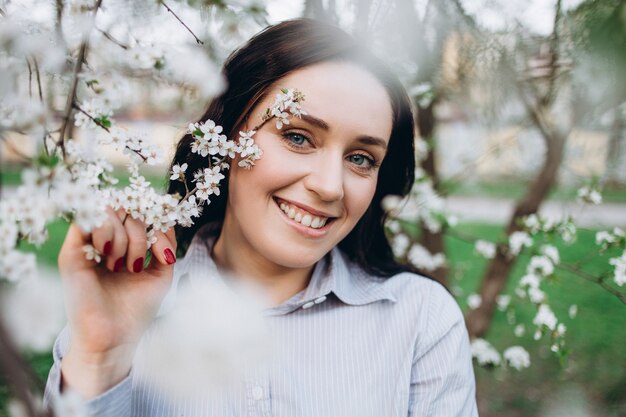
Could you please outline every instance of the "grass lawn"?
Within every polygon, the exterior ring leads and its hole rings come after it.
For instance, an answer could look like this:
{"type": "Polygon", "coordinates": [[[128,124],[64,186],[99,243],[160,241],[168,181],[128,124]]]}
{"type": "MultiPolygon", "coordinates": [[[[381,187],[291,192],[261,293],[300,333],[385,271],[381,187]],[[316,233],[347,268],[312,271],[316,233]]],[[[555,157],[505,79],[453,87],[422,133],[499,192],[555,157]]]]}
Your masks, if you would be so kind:
{"type": "MultiPolygon", "coordinates": [[[[562,387],[572,385],[582,388],[587,398],[597,406],[597,415],[618,416],[626,412],[626,349],[626,335],[623,330],[626,307],[623,303],[597,285],[570,274],[559,273],[558,278],[544,287],[556,315],[568,326],[566,339],[572,352],[564,367],[549,351],[549,345],[545,339],[537,343],[532,340],[532,330],[519,339],[513,333],[513,327],[508,324],[504,313],[497,313],[487,338],[500,351],[509,346],[518,344],[527,348],[531,354],[531,368],[522,372],[476,369],[481,405],[487,416],[536,416],[554,392],[562,387]],[[568,319],[567,312],[571,304],[579,306],[576,319],[568,319]]],[[[449,235],[445,242],[448,250],[451,273],[451,287],[457,287],[462,294],[459,299],[462,308],[466,308],[465,296],[476,291],[487,261],[475,255],[471,244],[449,235]]],[[[563,263],[574,263],[595,250],[594,231],[581,230],[575,243],[570,246],[558,245],[563,263]]],[[[38,250],[40,262],[54,265],[67,226],[61,222],[50,225],[50,239],[38,250]]],[[[502,231],[496,226],[477,224],[461,224],[456,230],[460,233],[494,241],[502,231]]],[[[608,269],[607,258],[618,254],[614,252],[600,256],[592,256],[581,268],[590,273],[599,273],[608,269]]],[[[44,354],[27,358],[44,381],[51,363],[51,355],[44,354]]],[[[531,323],[535,310],[531,306],[520,304],[517,315],[519,322],[531,323]]],[[[522,256],[516,265],[507,292],[511,293],[526,264],[527,257],[522,256]]],[[[2,411],[7,397],[7,387],[0,382],[0,417],[8,415],[2,411]]],[[[24,247],[28,250],[36,250],[28,245],[24,247]]]]}

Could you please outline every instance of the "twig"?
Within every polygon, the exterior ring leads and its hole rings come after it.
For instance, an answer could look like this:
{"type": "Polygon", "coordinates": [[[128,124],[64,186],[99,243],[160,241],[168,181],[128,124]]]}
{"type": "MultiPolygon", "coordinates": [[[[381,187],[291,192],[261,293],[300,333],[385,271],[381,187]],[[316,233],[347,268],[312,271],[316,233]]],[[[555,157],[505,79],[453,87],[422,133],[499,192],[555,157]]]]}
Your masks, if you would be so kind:
{"type": "MultiPolygon", "coordinates": [[[[81,45],[73,74],[73,80],[66,104],[64,114],[65,114],[57,143],[57,146],[61,147],[64,160],[66,158],[66,152],[64,142],[67,129],[76,100],[76,95],[79,79],[79,75],[86,56],[88,45],[88,39],[85,37],[81,45]]],[[[102,0],[97,0],[94,9],[94,18],[102,2],[102,0]]],[[[61,6],[62,2],[60,2],[61,6]]]]}
{"type": "Polygon", "coordinates": [[[204,42],[200,40],[188,26],[179,18],[176,14],[164,1],[160,1],[161,4],[184,26],[195,39],[196,42],[201,45],[204,45],[204,42]]]}
{"type": "Polygon", "coordinates": [[[603,278],[599,278],[566,264],[560,264],[555,266],[558,268],[564,270],[580,277],[591,282],[593,282],[599,285],[610,293],[616,296],[622,303],[626,304],[626,294],[622,293],[604,282],[603,278]]]}
{"type": "Polygon", "coordinates": [[[36,417],[36,411],[33,403],[31,394],[29,389],[29,385],[24,370],[26,366],[9,338],[9,333],[0,319],[0,367],[3,371],[2,373],[7,376],[9,380],[13,382],[11,385],[15,391],[14,393],[20,401],[25,409],[27,417],[36,417]]]}
{"type": "Polygon", "coordinates": [[[74,103],[73,108],[75,109],[86,116],[93,122],[100,127],[106,131],[110,133],[110,129],[104,125],[104,124],[82,109],[81,107],[74,103]]]}
{"type": "Polygon", "coordinates": [[[32,97],[32,68],[29,60],[26,57],[27,67],[28,65],[29,81],[28,85],[29,93],[29,97],[33,98],[32,97]]]}
{"type": "Polygon", "coordinates": [[[115,44],[126,50],[130,49],[131,48],[127,45],[118,40],[113,37],[107,32],[101,29],[97,28],[98,31],[106,38],[115,44]]]}
{"type": "Polygon", "coordinates": [[[34,56],[33,61],[35,69],[36,78],[38,87],[39,97],[41,102],[43,103],[43,97],[42,86],[40,77],[40,73],[37,60],[34,56]]]}

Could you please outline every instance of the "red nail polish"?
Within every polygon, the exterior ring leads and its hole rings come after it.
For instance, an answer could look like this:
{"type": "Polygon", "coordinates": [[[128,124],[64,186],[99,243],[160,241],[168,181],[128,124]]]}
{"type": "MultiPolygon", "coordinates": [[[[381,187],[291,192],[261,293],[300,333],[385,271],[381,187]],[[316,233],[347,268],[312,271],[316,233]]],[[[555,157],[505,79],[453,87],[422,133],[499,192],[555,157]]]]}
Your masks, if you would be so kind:
{"type": "Polygon", "coordinates": [[[170,265],[176,262],[176,258],[172,251],[168,248],[164,250],[164,256],[167,263],[168,264],[170,265]]]}
{"type": "Polygon", "coordinates": [[[104,245],[103,250],[103,255],[106,256],[110,255],[112,251],[112,243],[111,241],[107,241],[104,245]]]}
{"type": "Polygon", "coordinates": [[[121,257],[115,261],[114,268],[114,272],[119,272],[121,269],[124,263],[125,259],[125,257],[121,257]]]}
{"type": "Polygon", "coordinates": [[[143,270],[143,266],[144,258],[142,257],[137,259],[136,259],[133,264],[133,271],[136,273],[138,273],[142,271],[143,270]]]}

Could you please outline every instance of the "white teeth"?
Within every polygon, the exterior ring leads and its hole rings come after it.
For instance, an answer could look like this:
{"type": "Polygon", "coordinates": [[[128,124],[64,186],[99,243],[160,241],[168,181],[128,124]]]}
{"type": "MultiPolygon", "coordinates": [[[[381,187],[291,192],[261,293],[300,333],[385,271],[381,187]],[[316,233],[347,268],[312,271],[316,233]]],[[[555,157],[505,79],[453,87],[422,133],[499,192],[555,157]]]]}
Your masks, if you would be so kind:
{"type": "Polygon", "coordinates": [[[298,222],[305,226],[310,227],[314,229],[318,229],[324,227],[327,222],[328,218],[315,216],[308,214],[300,212],[301,209],[297,209],[285,203],[280,203],[279,205],[281,210],[290,218],[297,222],[298,222]]]}

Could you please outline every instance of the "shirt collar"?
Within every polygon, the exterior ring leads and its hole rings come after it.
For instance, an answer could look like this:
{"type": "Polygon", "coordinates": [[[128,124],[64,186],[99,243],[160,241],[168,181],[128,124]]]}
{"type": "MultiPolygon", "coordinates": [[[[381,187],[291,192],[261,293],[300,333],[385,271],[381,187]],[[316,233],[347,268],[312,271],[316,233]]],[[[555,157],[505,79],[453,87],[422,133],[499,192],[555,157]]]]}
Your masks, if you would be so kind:
{"type": "MultiPolygon", "coordinates": [[[[277,315],[286,314],[300,308],[309,308],[321,303],[332,293],[344,304],[357,306],[385,300],[396,302],[396,298],[384,283],[385,278],[375,277],[368,274],[359,267],[349,261],[339,248],[335,247],[315,265],[311,278],[307,287],[279,305],[266,310],[267,315],[277,315]]],[[[210,255],[215,236],[208,236],[200,230],[192,241],[178,273],[182,279],[183,275],[188,274],[192,284],[195,280],[210,276],[220,276],[219,270],[210,255]]]]}

